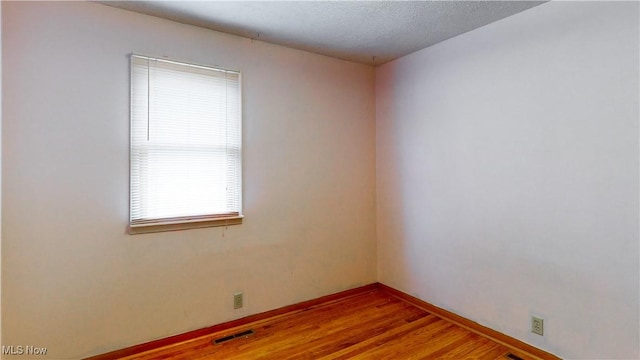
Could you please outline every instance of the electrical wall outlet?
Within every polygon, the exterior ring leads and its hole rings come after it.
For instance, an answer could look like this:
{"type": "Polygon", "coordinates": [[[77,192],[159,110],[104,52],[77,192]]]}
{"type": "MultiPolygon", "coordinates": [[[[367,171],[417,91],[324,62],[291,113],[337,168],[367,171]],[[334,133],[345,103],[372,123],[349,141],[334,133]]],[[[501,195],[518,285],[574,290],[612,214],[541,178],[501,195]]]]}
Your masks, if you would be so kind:
{"type": "Polygon", "coordinates": [[[541,336],[543,336],[543,327],[544,329],[543,322],[544,320],[541,318],[537,318],[539,317],[532,316],[531,323],[531,332],[537,334],[541,336]]]}
{"type": "Polygon", "coordinates": [[[243,307],[243,294],[241,293],[237,293],[235,294],[234,295],[234,309],[238,309],[243,307]]]}

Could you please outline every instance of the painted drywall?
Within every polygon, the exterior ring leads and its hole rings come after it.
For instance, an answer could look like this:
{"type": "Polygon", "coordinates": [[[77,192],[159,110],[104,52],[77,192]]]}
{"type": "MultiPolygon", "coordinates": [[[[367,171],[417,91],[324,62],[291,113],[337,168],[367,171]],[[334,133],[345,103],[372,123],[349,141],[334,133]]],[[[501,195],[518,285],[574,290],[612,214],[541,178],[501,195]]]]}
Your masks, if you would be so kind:
{"type": "Polygon", "coordinates": [[[635,2],[550,2],[407,56],[376,69],[378,275],[379,281],[567,359],[639,359],[639,175],[638,107],[639,91],[639,4],[635,2]],[[532,314],[545,318],[544,337],[529,333],[532,314]]]}
{"type": "MultiPolygon", "coordinates": [[[[2,125],[2,2],[0,2],[0,203],[1,205],[2,193],[2,188],[1,184],[2,178],[2,165],[1,167],[2,159],[1,133],[2,125]]],[[[2,343],[2,317],[1,313],[2,305],[2,276],[1,272],[2,266],[2,219],[2,208],[0,205],[0,347],[2,343]]],[[[4,356],[0,350],[0,360],[4,356]]]]}
{"type": "Polygon", "coordinates": [[[3,2],[3,87],[12,90],[3,94],[2,221],[2,321],[3,344],[47,346],[50,359],[75,359],[129,346],[314,298],[376,281],[374,68],[236,37],[93,3],[82,2],[48,3],[3,2]],[[244,199],[245,224],[238,226],[130,236],[125,233],[128,217],[129,79],[128,55],[132,52],[162,56],[239,70],[243,73],[244,199]],[[232,293],[243,291],[245,308],[233,311],[232,293]]]}

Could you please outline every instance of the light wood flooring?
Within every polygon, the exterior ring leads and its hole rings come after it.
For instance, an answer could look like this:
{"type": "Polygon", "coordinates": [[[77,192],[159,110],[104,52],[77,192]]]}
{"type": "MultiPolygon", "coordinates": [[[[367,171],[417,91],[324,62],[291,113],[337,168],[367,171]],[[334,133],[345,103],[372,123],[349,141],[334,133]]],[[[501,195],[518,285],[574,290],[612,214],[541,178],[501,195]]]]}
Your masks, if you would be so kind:
{"type": "Polygon", "coordinates": [[[510,359],[507,355],[511,353],[525,360],[535,359],[438,317],[410,303],[379,289],[369,291],[272,317],[186,341],[122,358],[131,360],[172,359],[327,359],[391,359],[395,360],[416,359],[510,359]],[[254,335],[236,337],[228,341],[214,344],[214,340],[253,329],[254,335]]]}

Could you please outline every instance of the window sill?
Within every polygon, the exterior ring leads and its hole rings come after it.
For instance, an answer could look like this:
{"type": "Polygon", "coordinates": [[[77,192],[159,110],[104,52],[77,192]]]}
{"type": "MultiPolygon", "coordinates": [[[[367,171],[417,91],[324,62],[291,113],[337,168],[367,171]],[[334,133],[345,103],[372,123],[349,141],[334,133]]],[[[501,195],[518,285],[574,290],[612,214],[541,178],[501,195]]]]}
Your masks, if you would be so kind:
{"type": "Polygon", "coordinates": [[[175,231],[201,228],[236,225],[242,224],[243,218],[244,217],[241,215],[227,217],[209,218],[194,219],[188,220],[180,219],[147,223],[141,224],[131,224],[127,232],[131,235],[158,232],[175,231]]]}

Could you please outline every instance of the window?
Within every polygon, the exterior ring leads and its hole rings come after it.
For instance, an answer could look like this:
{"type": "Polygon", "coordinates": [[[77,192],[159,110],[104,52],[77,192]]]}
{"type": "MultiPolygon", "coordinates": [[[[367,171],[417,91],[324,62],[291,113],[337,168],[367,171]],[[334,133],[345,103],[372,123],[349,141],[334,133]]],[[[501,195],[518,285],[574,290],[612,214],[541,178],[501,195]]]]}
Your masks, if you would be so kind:
{"type": "Polygon", "coordinates": [[[131,132],[130,155],[130,234],[238,224],[242,222],[241,195],[241,84],[238,72],[136,55],[131,55],[131,132]]]}

